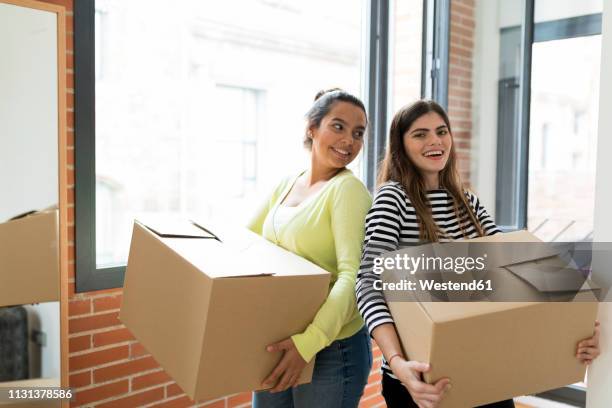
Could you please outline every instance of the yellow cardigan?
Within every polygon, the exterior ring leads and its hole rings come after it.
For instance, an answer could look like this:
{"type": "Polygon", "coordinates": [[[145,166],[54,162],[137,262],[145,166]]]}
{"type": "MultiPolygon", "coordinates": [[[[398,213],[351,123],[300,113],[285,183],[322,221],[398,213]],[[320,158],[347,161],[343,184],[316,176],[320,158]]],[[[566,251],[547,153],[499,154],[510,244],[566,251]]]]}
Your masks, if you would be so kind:
{"type": "Polygon", "coordinates": [[[371,196],[361,181],[350,170],[345,169],[328,181],[322,189],[299,204],[295,215],[278,231],[274,231],[273,220],[275,210],[287,195],[296,181],[298,176],[285,179],[274,191],[272,195],[249,224],[249,229],[274,243],[318,265],[332,274],[328,297],[304,332],[293,335],[292,338],[301,356],[308,362],[322,349],[336,340],[353,336],[364,324],[356,306],[355,289],[356,276],[359,269],[362,243],[364,238],[365,217],[372,204],[371,196]]]}

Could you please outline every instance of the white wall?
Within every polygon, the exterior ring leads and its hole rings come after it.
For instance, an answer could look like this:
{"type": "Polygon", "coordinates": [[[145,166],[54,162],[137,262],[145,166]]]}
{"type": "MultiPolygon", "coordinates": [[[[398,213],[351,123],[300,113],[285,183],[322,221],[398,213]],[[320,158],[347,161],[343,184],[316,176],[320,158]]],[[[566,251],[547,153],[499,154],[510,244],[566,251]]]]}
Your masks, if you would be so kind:
{"type": "Polygon", "coordinates": [[[56,204],[58,200],[58,177],[57,46],[55,14],[6,4],[0,4],[0,54],[3,58],[0,67],[0,222],[25,211],[44,208],[56,204]]]}
{"type": "MultiPolygon", "coordinates": [[[[604,0],[602,36],[602,42],[599,116],[597,170],[595,204],[595,219],[594,242],[612,242],[612,214],[610,210],[612,206],[612,183],[609,178],[612,173],[612,162],[609,158],[609,153],[612,149],[612,117],[609,113],[612,109],[612,76],[608,73],[612,72],[612,0],[604,0]]],[[[587,408],[609,408],[612,400],[612,354],[609,350],[612,346],[612,304],[603,302],[600,306],[599,319],[601,323],[601,348],[603,353],[593,364],[589,371],[588,378],[587,408]]],[[[594,271],[599,279],[605,279],[610,284],[610,269],[612,265],[598,265],[594,259],[594,271]]],[[[607,300],[612,301],[609,296],[607,300]]]]}

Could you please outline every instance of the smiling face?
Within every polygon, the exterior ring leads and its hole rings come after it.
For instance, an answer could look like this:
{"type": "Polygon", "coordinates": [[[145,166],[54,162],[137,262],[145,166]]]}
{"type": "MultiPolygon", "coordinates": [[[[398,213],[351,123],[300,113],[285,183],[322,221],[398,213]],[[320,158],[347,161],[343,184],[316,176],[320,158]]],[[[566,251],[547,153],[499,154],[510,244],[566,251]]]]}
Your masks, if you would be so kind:
{"type": "Polygon", "coordinates": [[[424,177],[437,175],[445,168],[448,161],[452,145],[452,137],[447,125],[439,114],[434,112],[430,112],[421,116],[413,122],[409,129],[403,134],[403,145],[406,153],[411,161],[424,177]]]}
{"type": "Polygon", "coordinates": [[[329,169],[340,169],[345,167],[354,160],[359,153],[362,147],[366,128],[366,117],[364,112],[358,107],[351,103],[339,101],[334,103],[327,115],[322,119],[320,125],[309,129],[309,136],[312,140],[312,146],[311,150],[314,162],[329,169]]]}

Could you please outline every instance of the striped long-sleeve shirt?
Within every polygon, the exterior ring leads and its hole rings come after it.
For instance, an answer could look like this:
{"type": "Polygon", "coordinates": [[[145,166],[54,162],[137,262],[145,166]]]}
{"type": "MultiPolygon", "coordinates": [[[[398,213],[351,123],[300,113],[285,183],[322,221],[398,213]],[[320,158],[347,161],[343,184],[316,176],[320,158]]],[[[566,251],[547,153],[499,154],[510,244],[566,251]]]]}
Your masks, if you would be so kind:
{"type": "MultiPolygon", "coordinates": [[[[361,261],[356,286],[358,308],[370,333],[379,325],[387,323],[394,323],[382,290],[374,290],[374,282],[380,280],[380,275],[372,271],[374,259],[388,252],[395,251],[404,247],[424,244],[419,237],[419,225],[415,210],[400,183],[387,181],[377,192],[373,205],[366,216],[365,235],[361,261]]],[[[466,211],[461,211],[457,217],[451,195],[445,190],[429,190],[427,194],[434,221],[445,238],[439,238],[441,242],[460,239],[464,239],[462,227],[466,238],[476,238],[478,234],[466,211]]],[[[490,235],[500,232],[490,216],[473,193],[466,191],[466,195],[485,234],[490,235]]],[[[382,371],[395,379],[386,361],[383,360],[382,371]]]]}

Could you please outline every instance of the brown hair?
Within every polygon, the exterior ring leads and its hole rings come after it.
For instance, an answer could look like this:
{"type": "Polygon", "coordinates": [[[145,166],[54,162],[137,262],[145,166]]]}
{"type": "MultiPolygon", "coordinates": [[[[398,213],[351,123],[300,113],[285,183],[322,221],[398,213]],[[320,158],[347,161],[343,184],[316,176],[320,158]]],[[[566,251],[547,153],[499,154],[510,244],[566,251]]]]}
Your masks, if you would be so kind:
{"type": "Polygon", "coordinates": [[[304,147],[310,150],[312,147],[312,140],[309,136],[309,130],[313,127],[319,127],[323,118],[330,112],[334,104],[340,101],[350,103],[359,108],[363,111],[367,122],[367,115],[366,110],[361,100],[353,95],[339,88],[333,88],[319,91],[315,96],[313,105],[308,111],[305,116],[307,122],[306,129],[303,141],[304,147]]]}
{"type": "MultiPolygon", "coordinates": [[[[443,108],[435,102],[430,100],[420,100],[412,104],[404,107],[395,114],[390,127],[388,144],[385,156],[379,168],[378,185],[391,181],[399,182],[407,194],[415,210],[419,224],[420,239],[431,242],[437,242],[442,234],[435,222],[428,204],[424,179],[405,151],[403,140],[405,134],[416,120],[427,113],[434,112],[442,118],[448,128],[452,141],[452,133],[449,119],[443,108]]],[[[439,185],[448,191],[452,199],[455,213],[460,221],[464,210],[480,236],[484,236],[483,230],[464,192],[464,188],[457,170],[455,149],[453,142],[446,165],[439,175],[439,185]]],[[[464,238],[466,233],[461,222],[459,222],[464,238]]]]}

